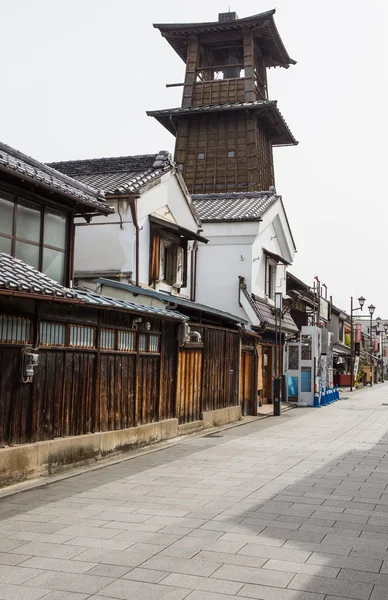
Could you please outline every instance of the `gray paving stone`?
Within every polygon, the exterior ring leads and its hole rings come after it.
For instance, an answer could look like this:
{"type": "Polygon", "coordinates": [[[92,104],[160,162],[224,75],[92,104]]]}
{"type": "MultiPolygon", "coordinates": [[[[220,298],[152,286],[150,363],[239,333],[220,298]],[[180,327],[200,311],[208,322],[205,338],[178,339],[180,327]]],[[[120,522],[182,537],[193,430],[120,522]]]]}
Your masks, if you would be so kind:
{"type": "Polygon", "coordinates": [[[31,556],[53,557],[69,559],[77,555],[82,550],[74,546],[69,546],[65,545],[40,542],[30,542],[17,547],[16,549],[9,551],[19,555],[23,554],[31,556]]]}
{"type": "Polygon", "coordinates": [[[89,600],[99,600],[99,598],[105,598],[106,596],[119,599],[126,600],[182,600],[188,596],[190,590],[146,583],[121,579],[115,581],[100,592],[100,596],[92,596],[89,600]]]}
{"type": "Polygon", "coordinates": [[[38,588],[21,585],[15,585],[2,583],[0,586],[0,600],[37,600],[50,592],[50,589],[38,588]]]}
{"type": "Polygon", "coordinates": [[[262,600],[327,600],[327,598],[324,594],[320,594],[297,591],[286,589],[272,588],[258,585],[246,584],[242,588],[236,598],[240,598],[240,595],[244,595],[244,597],[252,598],[262,600]]]}
{"type": "Polygon", "coordinates": [[[62,547],[67,547],[78,548],[78,551],[82,551],[82,547],[85,548],[102,548],[108,550],[124,550],[132,546],[134,543],[127,541],[117,541],[114,539],[106,539],[87,537],[74,537],[63,545],[62,547]]]}
{"type": "Polygon", "coordinates": [[[297,574],[289,585],[290,589],[305,591],[328,594],[335,595],[339,597],[349,598],[353,598],[357,600],[369,600],[373,586],[371,584],[357,583],[341,580],[335,580],[323,577],[301,575],[297,574]]]}
{"type": "Polygon", "coordinates": [[[60,559],[45,557],[34,557],[27,560],[21,564],[22,568],[27,567],[36,569],[65,572],[70,573],[83,573],[96,566],[96,563],[73,560],[60,559]]]}
{"type": "Polygon", "coordinates": [[[267,558],[263,558],[251,556],[247,556],[239,554],[227,554],[220,552],[202,551],[195,555],[194,559],[195,561],[200,560],[210,561],[223,564],[228,564],[246,566],[257,568],[261,568],[265,564],[268,559],[267,558]]]}
{"type": "Polygon", "coordinates": [[[169,574],[168,572],[160,571],[138,567],[132,569],[123,576],[123,578],[131,580],[144,582],[149,583],[158,583],[162,580],[169,574]]]}
{"type": "Polygon", "coordinates": [[[37,576],[28,583],[33,587],[47,588],[51,590],[57,590],[73,592],[78,592],[90,594],[95,593],[110,584],[114,580],[111,578],[84,574],[47,571],[37,576]]]}
{"type": "Polygon", "coordinates": [[[161,551],[163,547],[151,544],[136,543],[128,549],[123,551],[112,551],[101,548],[93,548],[86,550],[77,556],[76,560],[97,563],[111,564],[113,565],[133,567],[138,566],[143,562],[161,551]]]}
{"type": "Polygon", "coordinates": [[[388,591],[388,574],[365,572],[367,571],[357,571],[353,570],[341,569],[337,579],[343,579],[353,581],[358,581],[366,583],[370,583],[385,587],[388,591]]]}
{"type": "Polygon", "coordinates": [[[293,561],[285,561],[274,559],[270,559],[265,564],[263,568],[265,569],[278,570],[288,572],[310,575],[317,575],[330,578],[336,578],[341,568],[302,563],[293,561]]]}
{"type": "Polygon", "coordinates": [[[214,592],[220,594],[228,594],[232,595],[237,593],[241,588],[243,584],[231,581],[218,580],[214,580],[211,578],[172,573],[161,581],[161,585],[166,585],[210,592],[214,592]]]}
{"type": "Polygon", "coordinates": [[[45,600],[86,600],[87,597],[88,599],[88,594],[77,593],[75,592],[55,591],[51,592],[45,596],[45,600]]]}
{"type": "Polygon", "coordinates": [[[223,539],[219,540],[213,540],[205,538],[199,538],[187,536],[169,546],[161,552],[161,555],[186,558],[191,558],[201,550],[207,550],[211,551],[235,554],[245,545],[244,542],[228,541],[223,539]]]}
{"type": "Polygon", "coordinates": [[[233,565],[222,565],[219,569],[212,574],[211,578],[222,579],[245,583],[251,583],[282,588],[285,588],[291,581],[293,579],[294,573],[266,570],[262,569],[258,570],[250,567],[237,566],[233,565]]]}
{"type": "Polygon", "coordinates": [[[386,600],[387,598],[387,588],[385,587],[375,586],[372,593],[370,600],[386,600]]]}
{"type": "Polygon", "coordinates": [[[256,544],[264,546],[269,546],[280,547],[285,543],[286,537],[282,539],[273,538],[264,536],[254,535],[247,535],[232,533],[226,533],[217,541],[228,541],[237,542],[243,544],[256,544]]]}
{"type": "Polygon", "coordinates": [[[169,572],[173,572],[182,574],[203,576],[205,577],[209,576],[217,570],[222,565],[214,562],[208,562],[204,560],[193,560],[182,558],[178,558],[163,556],[159,554],[146,561],[141,564],[142,568],[151,569],[169,572]]]}

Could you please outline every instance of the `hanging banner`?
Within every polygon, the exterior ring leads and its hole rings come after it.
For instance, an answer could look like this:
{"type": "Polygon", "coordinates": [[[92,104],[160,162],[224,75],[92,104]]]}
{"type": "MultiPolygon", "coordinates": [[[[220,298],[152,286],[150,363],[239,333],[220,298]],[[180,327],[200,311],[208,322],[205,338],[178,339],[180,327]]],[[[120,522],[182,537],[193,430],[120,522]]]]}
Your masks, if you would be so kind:
{"type": "Polygon", "coordinates": [[[359,324],[356,324],[355,340],[356,341],[354,342],[361,343],[362,339],[361,341],[362,331],[362,327],[361,323],[358,323],[359,324]]]}
{"type": "Polygon", "coordinates": [[[384,348],[384,357],[388,357],[388,348],[384,348]]]}
{"type": "Polygon", "coordinates": [[[354,378],[356,379],[358,373],[360,357],[358,356],[355,357],[354,370],[354,378]]]}
{"type": "Polygon", "coordinates": [[[375,353],[378,352],[379,348],[379,341],[378,337],[375,337],[374,342],[373,352],[375,353]]]}

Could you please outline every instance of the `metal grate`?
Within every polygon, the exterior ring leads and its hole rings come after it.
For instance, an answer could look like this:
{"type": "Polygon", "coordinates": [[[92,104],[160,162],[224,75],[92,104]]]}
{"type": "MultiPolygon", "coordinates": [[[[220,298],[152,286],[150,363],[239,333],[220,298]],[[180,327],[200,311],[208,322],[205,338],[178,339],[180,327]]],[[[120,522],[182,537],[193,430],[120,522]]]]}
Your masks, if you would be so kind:
{"type": "Polygon", "coordinates": [[[32,342],[32,327],[30,319],[5,315],[0,315],[0,343],[22,343],[27,344],[32,342]]]}

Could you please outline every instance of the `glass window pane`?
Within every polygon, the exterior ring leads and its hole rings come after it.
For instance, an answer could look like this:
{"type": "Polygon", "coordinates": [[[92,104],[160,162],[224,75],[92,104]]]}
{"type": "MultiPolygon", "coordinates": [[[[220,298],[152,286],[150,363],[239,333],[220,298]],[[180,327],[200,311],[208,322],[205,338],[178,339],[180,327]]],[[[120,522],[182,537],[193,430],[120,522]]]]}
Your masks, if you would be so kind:
{"type": "Polygon", "coordinates": [[[292,346],[290,345],[288,350],[289,354],[288,367],[289,370],[298,370],[299,368],[299,347],[297,346],[292,346]]]}
{"type": "Polygon", "coordinates": [[[311,392],[311,368],[309,367],[302,367],[301,370],[301,392],[311,392]]]}
{"type": "Polygon", "coordinates": [[[12,235],[13,231],[13,215],[14,203],[10,201],[8,195],[1,193],[0,200],[0,232],[8,234],[8,235],[12,235]]]}
{"type": "Polygon", "coordinates": [[[30,244],[22,242],[17,241],[15,248],[15,257],[23,261],[37,269],[39,269],[39,261],[40,247],[30,244]]]}
{"type": "Polygon", "coordinates": [[[310,335],[302,335],[301,344],[301,360],[311,360],[312,356],[312,336],[310,335]]]}
{"type": "Polygon", "coordinates": [[[12,240],[9,238],[2,237],[0,234],[0,252],[5,252],[3,253],[11,254],[12,240]]]}
{"type": "Polygon", "coordinates": [[[44,232],[44,244],[54,246],[58,248],[65,249],[66,243],[66,215],[55,211],[46,211],[45,215],[44,232]]]}
{"type": "Polygon", "coordinates": [[[43,271],[47,276],[56,281],[62,284],[64,279],[65,261],[65,254],[66,253],[46,248],[43,248],[43,271]]]}
{"type": "Polygon", "coordinates": [[[31,203],[24,201],[19,201],[17,208],[16,231],[16,237],[35,242],[40,242],[41,213],[39,207],[31,203]]]}

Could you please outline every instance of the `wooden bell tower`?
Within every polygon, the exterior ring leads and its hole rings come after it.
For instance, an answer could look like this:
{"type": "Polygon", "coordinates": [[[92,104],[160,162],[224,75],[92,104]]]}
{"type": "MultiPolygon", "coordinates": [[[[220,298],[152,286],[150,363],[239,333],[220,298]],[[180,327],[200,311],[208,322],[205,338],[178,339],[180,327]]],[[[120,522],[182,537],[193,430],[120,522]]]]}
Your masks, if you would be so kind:
{"type": "Polygon", "coordinates": [[[175,161],[183,166],[183,174],[190,193],[209,193],[259,191],[267,190],[275,184],[273,162],[273,146],[293,145],[297,143],[277,107],[277,103],[268,98],[267,68],[277,66],[287,68],[296,62],[289,57],[275,25],[273,10],[240,20],[234,12],[221,13],[217,22],[184,24],[154,24],[187,65],[183,87],[182,105],[178,108],[148,112],[176,136],[175,161]]]}

